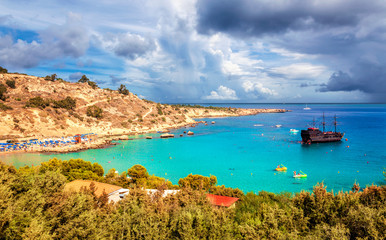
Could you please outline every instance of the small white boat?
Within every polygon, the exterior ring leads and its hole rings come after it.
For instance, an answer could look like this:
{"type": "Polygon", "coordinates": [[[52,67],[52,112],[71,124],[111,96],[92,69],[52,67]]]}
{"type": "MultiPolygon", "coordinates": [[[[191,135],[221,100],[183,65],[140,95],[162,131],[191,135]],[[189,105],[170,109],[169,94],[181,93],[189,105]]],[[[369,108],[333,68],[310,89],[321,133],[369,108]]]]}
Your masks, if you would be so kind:
{"type": "Polygon", "coordinates": [[[262,124],[255,124],[252,126],[260,127],[261,126],[265,126],[262,124]]]}
{"type": "Polygon", "coordinates": [[[275,127],[279,128],[283,125],[277,124],[279,125],[275,125],[275,127]]]}
{"type": "Polygon", "coordinates": [[[298,133],[300,131],[296,129],[290,129],[290,132],[293,133],[298,133]]]}
{"type": "Polygon", "coordinates": [[[302,109],[307,110],[311,110],[311,108],[307,106],[307,103],[305,108],[302,109]]]}

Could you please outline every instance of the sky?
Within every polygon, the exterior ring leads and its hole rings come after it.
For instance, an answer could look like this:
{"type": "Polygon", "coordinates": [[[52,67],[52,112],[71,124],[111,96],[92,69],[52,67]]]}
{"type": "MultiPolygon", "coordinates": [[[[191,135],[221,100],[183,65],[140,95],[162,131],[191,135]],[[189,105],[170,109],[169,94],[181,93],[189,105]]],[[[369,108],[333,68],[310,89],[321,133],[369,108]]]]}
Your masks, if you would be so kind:
{"type": "Polygon", "coordinates": [[[10,72],[18,72],[43,77],[54,73],[64,80],[75,82],[84,74],[102,88],[116,89],[122,84],[142,98],[165,103],[205,103],[228,102],[253,103],[313,103],[317,102],[366,103],[386,102],[386,1],[340,0],[135,0],[0,0],[0,65],[10,72]]]}

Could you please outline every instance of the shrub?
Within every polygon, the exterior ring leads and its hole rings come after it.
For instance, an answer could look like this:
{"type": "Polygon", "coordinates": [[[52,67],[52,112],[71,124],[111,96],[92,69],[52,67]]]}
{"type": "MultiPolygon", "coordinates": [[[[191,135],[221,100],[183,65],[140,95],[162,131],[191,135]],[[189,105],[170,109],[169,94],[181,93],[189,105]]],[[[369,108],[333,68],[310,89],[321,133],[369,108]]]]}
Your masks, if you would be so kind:
{"type": "Polygon", "coordinates": [[[40,97],[30,98],[26,104],[26,107],[32,107],[43,109],[47,107],[48,105],[49,107],[50,101],[48,100],[46,100],[42,98],[39,96],[40,97]]]}
{"type": "Polygon", "coordinates": [[[118,91],[120,94],[127,95],[129,94],[129,90],[127,89],[125,85],[121,84],[119,88],[118,87],[118,91]]]}
{"type": "Polygon", "coordinates": [[[6,83],[10,88],[15,89],[16,88],[15,84],[15,80],[6,80],[6,83]]]}
{"type": "Polygon", "coordinates": [[[157,109],[159,115],[163,115],[163,113],[161,105],[158,103],[157,102],[157,107],[156,105],[157,109]]]}
{"type": "Polygon", "coordinates": [[[95,105],[91,106],[90,105],[87,109],[87,116],[92,117],[99,119],[103,117],[102,115],[103,111],[102,109],[95,105]]]}
{"type": "Polygon", "coordinates": [[[5,92],[6,94],[7,89],[5,85],[4,84],[0,84],[0,100],[1,100],[5,101],[6,99],[5,92]]]}
{"type": "Polygon", "coordinates": [[[51,76],[47,75],[44,79],[48,81],[55,81],[57,76],[56,74],[52,74],[51,76]]]}
{"type": "Polygon", "coordinates": [[[8,70],[0,66],[0,73],[8,73],[8,70]]]}
{"type": "Polygon", "coordinates": [[[4,111],[8,110],[12,110],[13,108],[4,104],[5,103],[0,102],[0,109],[4,111]]]}
{"type": "Polygon", "coordinates": [[[87,75],[83,75],[80,80],[77,81],[80,83],[88,83],[88,85],[92,87],[94,89],[98,87],[96,83],[92,81],[89,80],[86,76],[87,75]]]}
{"type": "Polygon", "coordinates": [[[54,105],[52,106],[55,108],[63,108],[69,110],[73,110],[76,106],[76,100],[71,98],[72,97],[66,97],[66,98],[62,100],[56,101],[53,102],[54,105]]]}

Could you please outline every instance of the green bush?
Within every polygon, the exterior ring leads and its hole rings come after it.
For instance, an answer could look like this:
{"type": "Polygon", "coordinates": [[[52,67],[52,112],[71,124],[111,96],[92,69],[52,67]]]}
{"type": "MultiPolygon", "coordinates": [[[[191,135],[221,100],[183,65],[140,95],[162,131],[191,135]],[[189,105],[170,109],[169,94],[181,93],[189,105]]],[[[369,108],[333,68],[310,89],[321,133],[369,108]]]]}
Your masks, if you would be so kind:
{"type": "Polygon", "coordinates": [[[127,89],[125,85],[121,84],[119,88],[118,87],[118,91],[120,94],[127,95],[129,94],[129,90],[127,89]]]}
{"type": "Polygon", "coordinates": [[[82,78],[77,81],[80,83],[88,83],[88,85],[92,87],[94,89],[96,89],[98,87],[96,83],[92,81],[88,80],[90,79],[85,76],[87,75],[84,75],[81,77],[82,78]]]}
{"type": "Polygon", "coordinates": [[[27,107],[38,108],[43,109],[50,105],[50,101],[48,100],[43,99],[43,98],[39,96],[37,97],[31,98],[27,101],[26,106],[27,107]]]}
{"type": "Polygon", "coordinates": [[[8,110],[12,110],[13,108],[4,104],[5,103],[0,102],[0,109],[4,111],[8,110]]]}
{"type": "Polygon", "coordinates": [[[73,110],[76,106],[76,100],[71,98],[72,97],[66,97],[65,99],[57,101],[53,101],[53,107],[56,108],[63,108],[69,110],[73,110]]]}
{"type": "Polygon", "coordinates": [[[99,119],[103,117],[103,110],[97,106],[95,105],[91,106],[90,105],[87,109],[87,113],[86,111],[87,116],[92,117],[99,119]]]}
{"type": "Polygon", "coordinates": [[[156,107],[159,115],[163,115],[162,106],[161,107],[160,103],[157,103],[156,107]]]}
{"type": "Polygon", "coordinates": [[[51,76],[47,75],[44,79],[47,81],[55,81],[57,76],[56,74],[52,74],[51,76]]]}
{"type": "Polygon", "coordinates": [[[6,83],[10,88],[15,89],[16,88],[15,84],[15,80],[6,80],[6,83]]]}
{"type": "Polygon", "coordinates": [[[0,100],[1,100],[5,101],[6,99],[5,93],[7,92],[7,88],[4,84],[0,84],[0,100]]]}
{"type": "Polygon", "coordinates": [[[0,66],[0,73],[8,73],[8,70],[0,66]]]}

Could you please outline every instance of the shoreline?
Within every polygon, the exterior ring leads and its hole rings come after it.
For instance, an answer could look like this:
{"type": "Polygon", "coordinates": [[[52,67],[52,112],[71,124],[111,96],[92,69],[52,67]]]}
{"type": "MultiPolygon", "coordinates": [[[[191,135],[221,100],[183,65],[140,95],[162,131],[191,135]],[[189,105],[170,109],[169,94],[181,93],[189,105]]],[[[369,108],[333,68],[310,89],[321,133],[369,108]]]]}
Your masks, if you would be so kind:
{"type": "MultiPolygon", "coordinates": [[[[111,147],[120,144],[113,141],[128,140],[134,140],[129,137],[137,135],[153,133],[157,133],[161,134],[167,132],[171,130],[184,128],[189,126],[194,127],[199,124],[208,124],[204,121],[197,121],[193,119],[211,118],[215,118],[236,117],[256,115],[262,113],[284,113],[290,111],[283,109],[238,109],[238,114],[215,111],[208,112],[206,115],[201,112],[197,113],[195,111],[188,116],[195,122],[187,122],[180,124],[175,124],[171,126],[165,127],[155,127],[144,130],[136,131],[127,133],[117,134],[107,134],[98,136],[98,138],[91,141],[84,142],[80,143],[63,146],[41,147],[34,147],[25,149],[10,151],[4,151],[0,152],[0,156],[9,154],[32,153],[54,154],[63,153],[79,152],[91,149],[99,149],[111,147]]],[[[49,136],[46,136],[42,138],[49,138],[49,136]]]]}

